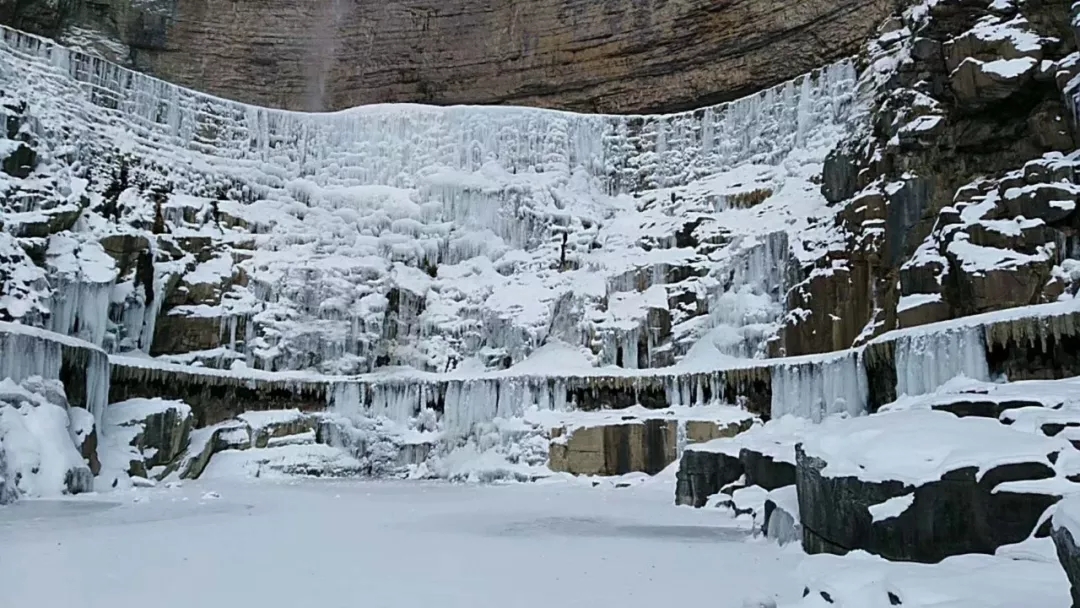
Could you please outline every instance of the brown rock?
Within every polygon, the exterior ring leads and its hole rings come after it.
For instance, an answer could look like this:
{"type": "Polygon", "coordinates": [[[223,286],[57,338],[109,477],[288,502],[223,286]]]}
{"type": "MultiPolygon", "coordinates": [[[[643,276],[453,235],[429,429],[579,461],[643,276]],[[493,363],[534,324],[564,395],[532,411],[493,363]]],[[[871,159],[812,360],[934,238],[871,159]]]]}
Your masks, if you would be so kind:
{"type": "Polygon", "coordinates": [[[685,424],[687,443],[702,443],[719,438],[732,437],[749,429],[753,422],[752,418],[748,417],[742,421],[726,424],[722,424],[715,421],[697,420],[689,420],[685,424]]]}
{"type": "Polygon", "coordinates": [[[159,317],[155,331],[151,351],[152,355],[167,354],[176,354],[217,348],[221,343],[221,319],[217,317],[210,317],[180,314],[165,314],[159,317]]]}
{"type": "Polygon", "coordinates": [[[859,51],[863,42],[898,3],[887,0],[797,0],[715,2],[711,0],[652,0],[636,2],[593,2],[582,0],[493,0],[407,0],[391,3],[350,0],[283,0],[224,2],[173,0],[162,10],[143,9],[126,0],[114,0],[111,19],[132,50],[136,66],[163,78],[229,98],[292,109],[334,109],[376,102],[515,104],[622,113],[683,109],[731,99],[782,81],[859,51]]]}
{"type": "Polygon", "coordinates": [[[939,298],[935,300],[927,299],[913,306],[897,310],[897,324],[899,328],[907,328],[950,319],[949,305],[939,298]]]}
{"type": "Polygon", "coordinates": [[[555,471],[566,472],[577,475],[619,475],[631,472],[657,473],[676,460],[677,423],[672,420],[649,419],[637,422],[578,428],[567,433],[563,428],[553,429],[550,450],[550,468],[555,471]]]}

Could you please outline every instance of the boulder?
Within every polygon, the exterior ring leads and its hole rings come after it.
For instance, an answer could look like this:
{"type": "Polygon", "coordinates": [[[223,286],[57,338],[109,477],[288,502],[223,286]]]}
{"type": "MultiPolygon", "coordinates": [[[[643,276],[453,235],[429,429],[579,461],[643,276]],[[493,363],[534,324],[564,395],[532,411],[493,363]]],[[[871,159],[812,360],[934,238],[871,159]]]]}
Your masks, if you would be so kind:
{"type": "Polygon", "coordinates": [[[257,448],[264,448],[279,442],[291,436],[310,434],[314,440],[316,428],[316,418],[297,409],[271,410],[246,412],[239,415],[237,419],[247,425],[250,430],[251,440],[251,446],[257,448]]]}
{"type": "Polygon", "coordinates": [[[1002,59],[985,62],[970,57],[963,60],[950,76],[950,83],[959,105],[971,108],[980,108],[1006,99],[1024,89],[1031,82],[1039,64],[1037,60],[1027,57],[1012,59],[1002,59]]]}
{"type": "Polygon", "coordinates": [[[92,474],[97,475],[101,469],[101,465],[98,455],[98,436],[94,416],[84,408],[73,407],[68,410],[70,425],[69,430],[76,447],[86,462],[92,474]]]}
{"type": "Polygon", "coordinates": [[[214,426],[195,430],[191,433],[190,448],[186,457],[179,465],[180,477],[186,479],[194,479],[199,477],[203,472],[214,454],[227,450],[246,450],[251,448],[251,428],[245,423],[238,420],[232,420],[218,424],[214,426]]]}
{"type": "Polygon", "coordinates": [[[21,386],[9,378],[0,380],[0,503],[10,502],[22,495],[41,497],[88,492],[94,489],[94,477],[72,440],[71,423],[68,415],[66,398],[59,380],[44,380],[39,375],[25,379],[21,386]]]}
{"type": "Polygon", "coordinates": [[[804,549],[810,553],[843,553],[859,549],[893,560],[932,562],[963,553],[993,553],[998,547],[1027,539],[1036,529],[1045,511],[1060,499],[1061,493],[1023,486],[1031,481],[1055,477],[1052,461],[1065,444],[1057,440],[1010,428],[988,418],[959,418],[947,413],[929,410],[910,410],[844,420],[829,420],[797,447],[797,488],[804,549]]]}
{"type": "Polygon", "coordinates": [[[698,508],[705,506],[710,497],[719,493],[723,487],[740,479],[743,474],[743,466],[738,457],[725,452],[702,448],[702,446],[690,446],[683,451],[676,477],[676,488],[675,505],[688,505],[698,508]]]}
{"type": "Polygon", "coordinates": [[[770,491],[766,496],[764,507],[764,514],[763,531],[766,537],[774,540],[782,545],[802,540],[802,535],[798,505],[797,490],[796,486],[790,485],[770,491]]]}
{"type": "Polygon", "coordinates": [[[1080,606],[1080,496],[1063,501],[1056,509],[1052,519],[1052,536],[1058,559],[1070,583],[1070,590],[1074,606],[1080,606]]]}
{"type": "Polygon", "coordinates": [[[127,448],[130,460],[128,471],[131,476],[147,477],[151,469],[158,467],[171,467],[187,449],[193,421],[191,408],[184,402],[157,398],[147,399],[132,399],[108,405],[104,416],[105,434],[111,443],[127,448]]]}
{"type": "Polygon", "coordinates": [[[550,448],[550,467],[553,471],[566,472],[577,475],[619,475],[632,472],[658,473],[676,459],[677,422],[673,420],[645,419],[620,423],[579,428],[557,428],[552,430],[552,440],[550,448]]]}
{"type": "Polygon", "coordinates": [[[767,491],[794,484],[796,475],[794,446],[804,431],[812,425],[811,421],[790,416],[786,416],[754,427],[732,438],[724,438],[689,446],[683,451],[676,477],[676,505],[706,506],[710,497],[720,493],[723,488],[741,479],[744,486],[757,486],[767,491]]]}
{"type": "Polygon", "coordinates": [[[751,428],[754,419],[749,415],[742,420],[735,422],[722,422],[707,420],[690,420],[685,422],[685,434],[687,443],[691,444],[702,443],[720,438],[732,437],[751,428]]]}

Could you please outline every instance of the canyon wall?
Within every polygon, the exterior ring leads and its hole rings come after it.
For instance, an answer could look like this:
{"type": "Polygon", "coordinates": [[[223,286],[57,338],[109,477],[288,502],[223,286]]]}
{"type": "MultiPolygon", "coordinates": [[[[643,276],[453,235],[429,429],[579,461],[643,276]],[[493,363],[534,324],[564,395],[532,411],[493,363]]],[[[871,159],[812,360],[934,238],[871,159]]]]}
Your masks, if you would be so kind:
{"type": "Polygon", "coordinates": [[[510,0],[408,0],[376,3],[353,0],[287,0],[212,2],[205,0],[103,0],[74,2],[68,19],[57,18],[54,0],[13,3],[0,1],[0,20],[46,35],[182,85],[239,101],[298,110],[335,110],[369,103],[416,102],[439,104],[511,104],[608,113],[670,112],[709,105],[745,96],[859,51],[876,26],[899,4],[894,0],[537,0],[529,2],[510,0]]]}

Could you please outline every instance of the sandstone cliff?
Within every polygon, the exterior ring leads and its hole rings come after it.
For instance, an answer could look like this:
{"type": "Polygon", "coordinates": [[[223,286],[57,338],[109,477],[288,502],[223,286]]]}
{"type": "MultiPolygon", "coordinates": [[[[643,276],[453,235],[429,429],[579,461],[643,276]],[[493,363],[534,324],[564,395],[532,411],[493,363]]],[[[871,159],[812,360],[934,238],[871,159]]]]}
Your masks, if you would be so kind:
{"type": "Polygon", "coordinates": [[[98,0],[73,3],[73,15],[66,21],[55,16],[57,0],[2,1],[0,17],[6,24],[51,35],[177,83],[228,98],[269,106],[309,110],[336,109],[377,102],[422,102],[440,104],[513,104],[612,113],[673,111],[709,105],[746,95],[859,51],[876,26],[892,12],[896,0],[534,0],[482,0],[367,2],[356,0],[286,0],[215,2],[204,0],[98,0]]]}

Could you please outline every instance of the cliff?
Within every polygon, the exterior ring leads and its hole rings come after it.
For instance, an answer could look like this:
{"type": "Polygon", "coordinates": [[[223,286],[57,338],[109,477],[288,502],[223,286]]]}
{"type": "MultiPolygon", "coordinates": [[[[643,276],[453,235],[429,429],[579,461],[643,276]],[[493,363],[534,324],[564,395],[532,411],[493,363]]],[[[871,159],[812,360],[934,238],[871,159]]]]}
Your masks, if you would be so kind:
{"type": "Polygon", "coordinates": [[[104,0],[67,3],[56,0],[35,0],[31,2],[0,2],[0,19],[5,24],[46,35],[179,84],[227,98],[266,106],[305,110],[335,110],[369,103],[416,102],[439,104],[512,104],[591,112],[640,113],[679,111],[739,98],[858,52],[883,18],[894,12],[895,0],[634,0],[594,2],[581,0],[469,0],[374,3],[355,0],[289,0],[210,2],[203,0],[104,0]]]}

